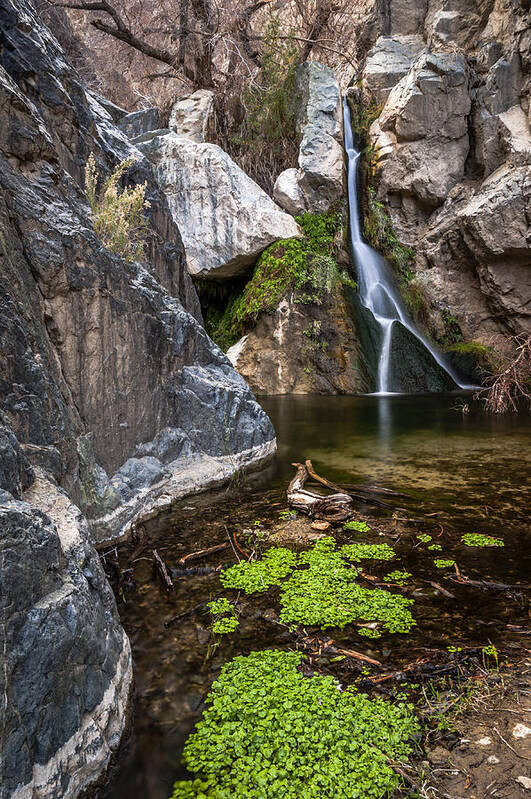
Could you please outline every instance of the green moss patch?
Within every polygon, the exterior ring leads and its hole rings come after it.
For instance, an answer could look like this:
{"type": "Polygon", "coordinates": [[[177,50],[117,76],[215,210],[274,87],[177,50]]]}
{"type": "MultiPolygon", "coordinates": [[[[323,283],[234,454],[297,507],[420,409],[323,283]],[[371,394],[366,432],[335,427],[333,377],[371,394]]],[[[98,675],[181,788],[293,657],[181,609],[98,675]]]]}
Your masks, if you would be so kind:
{"type": "Polygon", "coordinates": [[[337,237],[341,228],[341,215],[338,211],[327,214],[304,214],[295,218],[304,232],[303,239],[286,239],[275,242],[262,253],[257,262],[252,276],[241,293],[230,299],[222,315],[217,318],[209,331],[215,342],[225,350],[238,340],[246,331],[254,326],[261,315],[275,312],[282,298],[292,291],[295,295],[295,302],[321,304],[334,290],[337,285],[344,283],[355,286],[351,278],[340,271],[335,259],[337,237]]]}
{"type": "Polygon", "coordinates": [[[391,704],[380,698],[371,699],[352,688],[342,691],[337,681],[330,677],[321,676],[305,677],[298,669],[302,659],[301,653],[270,650],[237,657],[224,666],[207,699],[208,708],[184,747],[184,763],[197,778],[175,783],[172,799],[318,799],[322,797],[341,797],[345,799],[377,799],[400,785],[400,779],[387,760],[402,761],[412,752],[411,738],[420,729],[409,704],[402,702],[391,704]]]}

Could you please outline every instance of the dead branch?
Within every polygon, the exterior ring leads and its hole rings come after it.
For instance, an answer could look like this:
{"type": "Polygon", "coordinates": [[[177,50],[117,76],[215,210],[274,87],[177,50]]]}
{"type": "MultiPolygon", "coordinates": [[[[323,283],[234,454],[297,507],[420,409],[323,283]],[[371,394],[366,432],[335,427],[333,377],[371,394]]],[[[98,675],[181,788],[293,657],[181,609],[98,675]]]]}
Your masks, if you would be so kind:
{"type": "Polygon", "coordinates": [[[154,564],[157,572],[163,583],[166,590],[169,591],[173,591],[174,587],[174,584],[165,564],[159,555],[156,549],[153,549],[152,552],[154,560],[154,564]]]}
{"type": "Polygon", "coordinates": [[[496,374],[487,381],[487,387],[482,391],[476,393],[475,398],[485,399],[485,410],[494,413],[504,413],[508,411],[518,412],[520,402],[531,408],[531,334],[526,336],[514,336],[515,352],[514,357],[496,374]]]}
{"type": "Polygon", "coordinates": [[[183,567],[188,561],[200,559],[209,555],[223,550],[227,548],[228,543],[222,543],[210,547],[193,552],[179,559],[178,562],[183,567]]]}

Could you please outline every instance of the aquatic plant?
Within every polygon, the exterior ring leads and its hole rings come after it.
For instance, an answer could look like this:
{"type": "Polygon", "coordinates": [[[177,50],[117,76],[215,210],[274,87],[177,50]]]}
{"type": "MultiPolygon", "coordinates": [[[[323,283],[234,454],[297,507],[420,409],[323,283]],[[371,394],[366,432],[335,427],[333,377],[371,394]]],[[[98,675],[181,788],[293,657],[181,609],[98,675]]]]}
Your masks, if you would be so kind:
{"type": "Polygon", "coordinates": [[[471,547],[504,547],[504,542],[500,539],[477,533],[479,534],[464,534],[461,539],[464,544],[471,547]]]}
{"type": "Polygon", "coordinates": [[[345,530],[351,530],[359,532],[368,532],[371,528],[365,522],[356,520],[351,520],[344,523],[343,528],[345,530]]]}
{"type": "Polygon", "coordinates": [[[234,614],[235,612],[234,606],[227,598],[223,597],[222,598],[209,602],[206,606],[210,612],[213,616],[222,615],[229,613],[234,614]]]}
{"type": "Polygon", "coordinates": [[[404,571],[397,571],[399,570],[388,573],[385,577],[384,580],[398,584],[403,584],[409,580],[412,576],[412,574],[408,572],[404,571]]]}
{"type": "Polygon", "coordinates": [[[376,639],[381,638],[381,634],[376,629],[368,628],[361,628],[357,631],[359,635],[369,638],[376,639]]]}
{"type": "Polygon", "coordinates": [[[288,624],[316,625],[320,627],[343,626],[356,621],[379,621],[391,633],[408,632],[415,622],[408,607],[414,601],[384,590],[363,588],[354,582],[360,570],[346,565],[342,551],[332,551],[335,544],[333,537],[324,537],[314,547],[299,556],[299,563],[309,565],[306,570],[296,570],[281,588],[281,605],[280,620],[288,624]]]}
{"type": "Polygon", "coordinates": [[[266,650],[235,658],[224,666],[206,701],[208,706],[185,746],[183,756],[187,768],[197,778],[175,783],[172,799],[251,799],[313,799],[330,795],[347,799],[377,799],[400,785],[400,778],[389,764],[390,760],[404,760],[412,750],[411,739],[420,727],[412,712],[413,706],[403,701],[392,704],[380,698],[372,699],[352,688],[342,691],[336,679],[319,675],[305,677],[298,669],[303,657],[300,653],[266,650]]]}
{"type": "Polygon", "coordinates": [[[389,560],[396,556],[394,551],[387,543],[379,544],[372,544],[356,543],[354,544],[348,544],[341,547],[341,553],[350,560],[355,562],[364,559],[389,560]]]}
{"type": "Polygon", "coordinates": [[[422,533],[421,534],[417,534],[416,538],[422,543],[428,543],[432,540],[432,536],[428,534],[422,533]]]}
{"type": "Polygon", "coordinates": [[[216,634],[227,634],[233,632],[240,623],[236,617],[236,611],[234,605],[226,598],[225,597],[209,602],[206,606],[211,614],[216,618],[211,628],[212,632],[216,634]]]}
{"type": "Polygon", "coordinates": [[[220,582],[225,587],[243,591],[247,594],[266,591],[270,586],[278,584],[291,573],[297,562],[297,556],[287,548],[275,547],[266,551],[260,560],[252,562],[243,561],[224,570],[220,574],[220,582]]]}
{"type": "Polygon", "coordinates": [[[237,618],[233,616],[228,616],[216,620],[213,624],[211,629],[213,633],[218,634],[227,634],[232,632],[239,626],[239,622],[237,618]]]}
{"type": "Polygon", "coordinates": [[[119,184],[125,173],[134,164],[134,159],[130,158],[124,160],[117,165],[98,191],[98,172],[94,155],[90,153],[85,169],[85,192],[91,209],[94,228],[106,248],[129,262],[143,258],[144,252],[144,243],[147,232],[148,224],[143,212],[150,204],[145,197],[147,183],[139,184],[121,189],[119,184]]]}
{"type": "Polygon", "coordinates": [[[428,550],[433,551],[442,551],[443,549],[443,547],[439,544],[432,544],[428,546],[428,550]]]}
{"type": "Polygon", "coordinates": [[[451,567],[455,565],[455,560],[449,559],[436,559],[435,558],[434,563],[437,568],[447,568],[451,567]]]}
{"type": "MultiPolygon", "coordinates": [[[[380,621],[389,632],[407,632],[415,623],[408,606],[414,601],[381,589],[370,589],[354,584],[360,570],[348,564],[343,548],[339,551],[335,550],[336,543],[333,537],[325,536],[308,549],[297,556],[286,548],[273,548],[267,551],[259,561],[238,563],[221,572],[220,581],[226,587],[244,591],[248,594],[265,591],[272,585],[281,585],[280,601],[281,605],[280,620],[289,625],[314,625],[322,627],[343,626],[356,621],[380,621]]],[[[386,559],[394,555],[393,549],[385,545],[359,545],[372,548],[370,554],[365,548],[361,557],[378,557],[386,559]]]]}

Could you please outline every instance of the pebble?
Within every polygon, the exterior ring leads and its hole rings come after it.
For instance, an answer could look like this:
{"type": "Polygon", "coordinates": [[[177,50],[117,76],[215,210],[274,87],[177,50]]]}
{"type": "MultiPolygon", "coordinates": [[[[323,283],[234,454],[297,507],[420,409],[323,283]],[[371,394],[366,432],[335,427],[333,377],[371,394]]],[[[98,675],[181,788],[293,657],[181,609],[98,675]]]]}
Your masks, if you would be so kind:
{"type": "Polygon", "coordinates": [[[315,521],[311,523],[311,528],[314,530],[321,531],[325,531],[329,530],[331,526],[329,522],[325,521],[315,521]]]}
{"type": "Polygon", "coordinates": [[[476,741],[477,744],[483,746],[489,746],[492,744],[492,740],[489,736],[485,736],[476,741]]]}
{"type": "Polygon", "coordinates": [[[516,780],[518,782],[527,790],[531,790],[531,779],[527,777],[523,776],[519,776],[516,780]]]}
{"type": "Polygon", "coordinates": [[[513,729],[512,733],[513,737],[519,739],[523,738],[527,738],[531,733],[531,728],[521,723],[517,723],[513,729]]]}
{"type": "Polygon", "coordinates": [[[500,762],[499,758],[495,755],[490,755],[487,759],[487,763],[490,765],[494,765],[499,763],[500,762]]]}

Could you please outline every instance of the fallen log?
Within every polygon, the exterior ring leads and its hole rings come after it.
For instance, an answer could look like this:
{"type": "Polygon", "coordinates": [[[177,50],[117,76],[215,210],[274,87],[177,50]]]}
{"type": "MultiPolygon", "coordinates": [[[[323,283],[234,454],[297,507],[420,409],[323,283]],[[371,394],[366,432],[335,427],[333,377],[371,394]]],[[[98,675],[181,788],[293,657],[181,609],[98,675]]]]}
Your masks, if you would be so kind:
{"type": "Polygon", "coordinates": [[[188,562],[192,560],[196,560],[226,549],[229,544],[227,543],[222,543],[204,549],[193,552],[179,559],[178,562],[182,567],[188,562]]]}
{"type": "Polygon", "coordinates": [[[349,506],[352,502],[350,495],[341,492],[326,496],[305,490],[304,486],[308,478],[308,470],[307,465],[300,463],[293,463],[297,470],[295,477],[290,481],[287,491],[288,503],[291,507],[312,517],[318,517],[326,521],[335,522],[343,521],[351,517],[352,511],[349,506]]]}
{"type": "Polygon", "coordinates": [[[155,568],[164,585],[165,589],[168,591],[173,591],[174,585],[171,577],[164,562],[161,558],[156,549],[153,549],[152,552],[153,555],[155,568]]]}
{"type": "MultiPolygon", "coordinates": [[[[309,476],[318,483],[338,493],[344,493],[344,489],[338,485],[319,475],[314,468],[311,460],[307,459],[305,462],[305,466],[309,476]]],[[[388,504],[376,499],[371,499],[357,490],[355,486],[353,486],[354,491],[349,490],[348,495],[351,500],[356,499],[359,501],[381,507],[390,507],[388,504]]]]}

